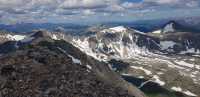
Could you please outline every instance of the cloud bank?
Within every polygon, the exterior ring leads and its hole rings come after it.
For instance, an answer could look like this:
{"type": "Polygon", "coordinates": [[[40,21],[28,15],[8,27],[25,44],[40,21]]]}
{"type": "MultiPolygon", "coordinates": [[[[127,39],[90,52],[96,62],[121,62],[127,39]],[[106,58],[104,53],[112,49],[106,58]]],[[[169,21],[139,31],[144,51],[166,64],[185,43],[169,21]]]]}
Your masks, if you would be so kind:
{"type": "MultiPolygon", "coordinates": [[[[59,21],[57,22],[64,20],[72,22],[76,20],[80,20],[87,21],[82,19],[84,19],[90,18],[93,21],[97,21],[99,17],[104,17],[111,18],[111,20],[116,18],[120,16],[126,16],[126,18],[135,18],[132,16],[134,13],[135,17],[143,16],[144,19],[145,14],[148,14],[152,12],[156,12],[165,11],[170,13],[170,10],[195,10],[200,8],[200,1],[198,0],[0,0],[0,22],[3,23],[7,23],[28,22],[54,22],[59,21]]],[[[192,15],[195,12],[191,12],[192,15]]]]}

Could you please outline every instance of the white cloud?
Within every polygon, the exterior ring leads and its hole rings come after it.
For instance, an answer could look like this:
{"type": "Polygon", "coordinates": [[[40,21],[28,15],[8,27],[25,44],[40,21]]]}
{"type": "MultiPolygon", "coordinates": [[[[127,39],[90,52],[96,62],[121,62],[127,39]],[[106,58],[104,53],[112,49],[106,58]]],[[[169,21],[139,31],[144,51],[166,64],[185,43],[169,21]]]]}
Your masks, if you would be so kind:
{"type": "Polygon", "coordinates": [[[85,9],[87,10],[83,10],[83,14],[86,15],[94,15],[95,13],[95,12],[89,9],[85,9]]]}
{"type": "Polygon", "coordinates": [[[109,6],[106,10],[110,12],[120,12],[126,10],[121,6],[116,4],[114,5],[109,6]]]}
{"type": "Polygon", "coordinates": [[[172,4],[180,2],[182,0],[143,0],[146,2],[154,2],[160,4],[172,4]]]}
{"type": "Polygon", "coordinates": [[[199,2],[197,1],[193,1],[191,0],[190,2],[186,3],[186,6],[191,7],[198,7],[199,6],[199,2]]]}
{"type": "Polygon", "coordinates": [[[122,7],[127,8],[142,8],[144,6],[143,3],[140,2],[140,3],[127,2],[125,2],[121,4],[122,7]]]}
{"type": "Polygon", "coordinates": [[[103,7],[107,6],[110,2],[112,0],[108,1],[110,0],[66,0],[62,3],[64,4],[59,5],[63,8],[68,9],[85,8],[91,9],[94,8],[103,7]]]}
{"type": "Polygon", "coordinates": [[[0,4],[2,8],[3,7],[9,6],[7,7],[14,6],[15,7],[16,6],[20,6],[24,4],[24,3],[28,1],[26,0],[0,0],[0,4]]]}
{"type": "Polygon", "coordinates": [[[61,17],[74,16],[78,17],[82,16],[86,16],[91,17],[89,16],[104,14],[104,16],[108,16],[110,14],[115,15],[115,13],[123,15],[125,15],[124,13],[131,11],[141,11],[141,13],[147,13],[151,11],[152,9],[155,10],[159,10],[163,8],[168,8],[175,9],[182,8],[184,9],[198,7],[200,6],[200,1],[198,0],[144,0],[140,2],[131,2],[131,0],[127,1],[123,0],[0,0],[0,21],[25,21],[25,20],[37,22],[37,20],[41,21],[42,18],[48,19],[50,17],[53,19],[61,17]]]}

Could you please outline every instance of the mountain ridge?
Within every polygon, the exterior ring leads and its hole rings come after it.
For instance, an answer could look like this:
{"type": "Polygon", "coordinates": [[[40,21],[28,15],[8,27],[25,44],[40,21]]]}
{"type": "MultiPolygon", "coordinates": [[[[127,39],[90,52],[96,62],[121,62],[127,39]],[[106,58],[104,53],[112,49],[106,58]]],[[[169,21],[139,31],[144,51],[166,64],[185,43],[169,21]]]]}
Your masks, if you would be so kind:
{"type": "MultiPolygon", "coordinates": [[[[85,85],[85,89],[83,90],[78,90],[78,88],[72,87],[75,89],[70,91],[82,91],[82,92],[74,94],[69,92],[65,92],[69,94],[67,95],[73,95],[71,96],[77,95],[85,97],[87,95],[91,95],[99,97],[99,95],[109,96],[108,95],[115,97],[146,97],[142,92],[132,85],[128,83],[125,81],[112,71],[110,69],[107,64],[103,62],[99,62],[91,57],[88,56],[80,51],[71,44],[66,42],[62,40],[49,40],[50,36],[46,36],[46,32],[38,32],[32,35],[33,36],[40,36],[33,40],[34,43],[30,43],[24,44],[19,46],[19,48],[11,52],[5,53],[2,57],[1,55],[0,61],[3,64],[9,64],[9,66],[15,66],[8,69],[12,68],[11,71],[7,71],[7,65],[5,66],[5,70],[3,65],[0,66],[4,69],[0,69],[6,74],[9,73],[8,77],[14,77],[8,72],[13,72],[17,74],[19,76],[23,76],[19,73],[12,70],[18,68],[22,68],[14,65],[16,64],[23,63],[23,59],[26,62],[23,64],[32,65],[29,63],[25,63],[29,60],[30,61],[35,61],[33,60],[37,61],[32,63],[37,65],[38,66],[42,65],[41,70],[42,73],[45,68],[52,68],[51,65],[53,66],[62,62],[59,58],[64,55],[68,57],[64,60],[66,60],[72,64],[80,64],[77,66],[86,68],[85,71],[94,73],[97,78],[91,79],[87,80],[86,78],[85,81],[87,81],[92,80],[90,81],[101,80],[99,81],[107,84],[102,84],[104,88],[105,89],[109,89],[110,86],[118,87],[121,89],[115,93],[109,92],[118,88],[110,88],[107,93],[103,93],[103,90],[99,89],[101,88],[95,87],[89,85],[85,85]],[[87,93],[87,88],[92,87],[97,89],[97,91],[87,93]],[[17,60],[10,63],[5,60],[17,60]],[[60,55],[56,55],[57,59],[54,54],[58,54],[60,55]],[[51,60],[49,59],[54,58],[51,60]],[[43,65],[46,67],[42,68],[44,66],[43,65]],[[45,39],[40,39],[43,38],[45,39]]],[[[23,96],[28,94],[20,93],[21,88],[14,93],[6,94],[3,95],[19,95],[23,96]]],[[[13,89],[15,85],[18,89],[18,87],[17,83],[13,83],[13,87],[12,85],[8,90],[13,89]]],[[[84,87],[84,79],[80,79],[79,85],[83,85],[84,87]]],[[[57,89],[61,92],[57,94],[63,95],[65,95],[63,90],[57,89]]],[[[78,83],[76,77],[72,77],[72,79],[74,79],[76,83],[72,84],[75,85],[78,83]]],[[[26,72],[23,73],[26,74],[26,77],[31,76],[33,76],[26,72]]],[[[42,74],[41,76],[43,80],[43,76],[52,76],[50,75],[42,74]]],[[[37,70],[37,68],[28,68],[33,70],[37,70]]],[[[68,68],[74,68],[72,67],[69,64],[68,68]]],[[[57,72],[52,72],[49,74],[53,74],[57,72]]],[[[48,86],[44,87],[49,88],[51,89],[48,84],[48,86]]],[[[56,78],[52,79],[53,80],[57,80],[57,76],[56,78]]],[[[52,90],[46,89],[50,92],[52,90]]],[[[37,93],[32,94],[36,96],[37,93]]],[[[37,94],[39,95],[43,95],[44,97],[44,94],[37,94]]],[[[22,82],[27,80],[23,79],[22,82]]],[[[63,67],[62,66],[61,63],[59,66],[63,67]]],[[[59,67],[55,68],[53,69],[58,69],[59,67]]],[[[81,69],[78,72],[82,72],[81,69]]],[[[77,72],[78,71],[71,71],[73,72],[77,72]]],[[[88,76],[89,78],[91,77],[92,78],[92,76],[88,76]]],[[[81,75],[82,73],[81,73],[77,75],[81,75]]],[[[89,82],[87,82],[91,84],[93,83],[89,82]]],[[[3,73],[2,77],[5,74],[3,73]]],[[[88,73],[84,73],[83,74],[87,74],[88,73]]],[[[15,81],[18,82],[19,80],[15,81]]],[[[56,85],[58,84],[53,83],[56,85]]],[[[29,67],[25,68],[26,69],[29,67]]],[[[65,88],[67,87],[62,87],[65,88]]],[[[51,94],[54,95],[56,94],[51,94]]]]}

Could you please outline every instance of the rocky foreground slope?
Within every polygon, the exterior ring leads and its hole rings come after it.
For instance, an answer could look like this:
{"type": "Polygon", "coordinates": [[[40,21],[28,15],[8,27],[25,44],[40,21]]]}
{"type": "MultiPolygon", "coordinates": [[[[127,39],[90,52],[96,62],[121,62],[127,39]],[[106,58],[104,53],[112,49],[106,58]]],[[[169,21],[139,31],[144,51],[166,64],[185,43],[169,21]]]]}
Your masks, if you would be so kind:
{"type": "MultiPolygon", "coordinates": [[[[64,41],[60,40],[52,40],[46,33],[42,32],[38,32],[31,35],[32,39],[28,41],[17,41],[15,44],[16,49],[12,50],[8,52],[1,53],[0,60],[0,96],[3,97],[146,97],[142,92],[132,85],[125,81],[112,71],[106,63],[98,61],[87,55],[83,53],[72,45],[64,41]]],[[[0,46],[3,47],[4,43],[0,46]]]]}

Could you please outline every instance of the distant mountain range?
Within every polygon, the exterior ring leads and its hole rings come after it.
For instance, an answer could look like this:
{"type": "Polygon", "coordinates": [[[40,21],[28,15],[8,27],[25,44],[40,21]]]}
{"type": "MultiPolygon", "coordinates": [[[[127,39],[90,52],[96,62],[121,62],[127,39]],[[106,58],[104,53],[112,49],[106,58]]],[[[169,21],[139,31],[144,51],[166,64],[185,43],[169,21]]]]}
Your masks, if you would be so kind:
{"type": "Polygon", "coordinates": [[[8,25],[0,24],[0,30],[4,31],[13,32],[21,33],[24,32],[30,32],[34,30],[42,30],[40,29],[45,30],[54,31],[63,32],[67,32],[72,34],[76,34],[82,31],[87,27],[89,27],[84,25],[70,24],[62,24],[46,23],[18,23],[20,24],[16,24],[8,25]]]}
{"type": "Polygon", "coordinates": [[[0,24],[0,30],[11,32],[30,32],[33,30],[44,29],[50,31],[58,31],[67,32],[75,35],[76,34],[80,34],[90,27],[99,26],[106,25],[104,26],[111,27],[120,26],[122,25],[126,27],[130,27],[134,29],[136,29],[143,32],[151,32],[158,29],[163,27],[166,23],[174,21],[176,23],[176,27],[177,29],[181,29],[185,31],[196,32],[200,32],[200,30],[199,25],[200,27],[199,17],[193,17],[191,18],[168,19],[148,20],[144,20],[125,22],[116,22],[102,23],[98,25],[86,25],[67,23],[60,23],[56,24],[54,23],[21,23],[9,25],[0,24]]]}
{"type": "Polygon", "coordinates": [[[117,22],[105,23],[105,25],[109,25],[112,26],[112,25],[117,26],[121,26],[121,25],[133,28],[134,29],[136,29],[143,32],[151,32],[160,28],[161,28],[170,22],[173,21],[183,26],[185,26],[183,27],[185,30],[186,28],[191,30],[192,30],[196,32],[200,32],[200,27],[199,29],[200,23],[200,17],[187,17],[183,18],[176,18],[170,19],[172,18],[168,19],[164,19],[148,20],[140,20],[132,22],[117,22]],[[184,27],[186,27],[185,29],[184,27]]]}
{"type": "MultiPolygon", "coordinates": [[[[198,41],[200,41],[199,39],[200,33],[198,33],[194,30],[191,28],[182,25],[174,21],[169,21],[158,29],[154,31],[147,33],[134,29],[130,27],[119,26],[110,28],[102,26],[89,28],[89,27],[82,32],[81,31],[80,37],[76,38],[72,40],[72,36],[74,36],[73,34],[62,31],[63,29],[60,28],[59,31],[53,31],[49,33],[52,38],[55,39],[63,39],[68,41],[69,40],[75,42],[77,45],[85,47],[89,46],[88,47],[88,49],[83,49],[87,52],[89,48],[92,51],[96,51],[103,54],[100,55],[106,55],[111,53],[119,57],[125,57],[124,55],[128,56],[126,57],[132,57],[128,54],[133,55],[136,53],[144,53],[149,51],[153,52],[158,51],[162,53],[173,54],[179,54],[184,52],[187,53],[200,53],[200,45],[198,41]],[[121,54],[124,53],[124,46],[127,47],[126,50],[127,54],[121,54]],[[67,34],[71,34],[68,38],[64,38],[67,34]],[[88,45],[81,45],[83,43],[88,43],[88,45]],[[79,40],[80,38],[85,39],[83,40],[79,40]],[[133,49],[137,49],[134,52],[133,49]],[[129,53],[131,52],[135,53],[133,54],[129,53]],[[97,46],[92,46],[93,44],[97,46]],[[120,49],[116,48],[120,47],[120,49]],[[142,51],[138,50],[141,49],[142,51]]],[[[11,34],[4,32],[6,33],[1,33],[0,38],[1,36],[1,43],[5,41],[12,40],[17,41],[21,39],[26,38],[24,37],[31,39],[31,37],[26,37],[28,33],[20,35],[16,35],[13,33],[9,33],[11,34]]],[[[75,25],[70,25],[73,26],[75,25]]]]}

